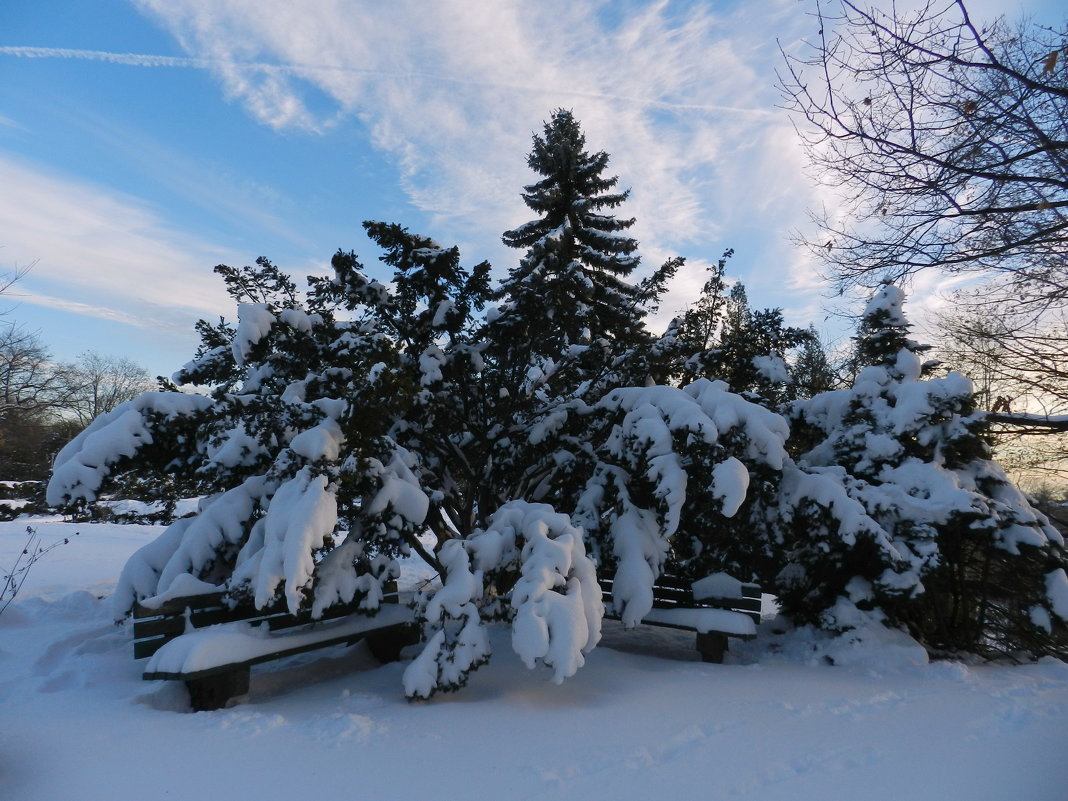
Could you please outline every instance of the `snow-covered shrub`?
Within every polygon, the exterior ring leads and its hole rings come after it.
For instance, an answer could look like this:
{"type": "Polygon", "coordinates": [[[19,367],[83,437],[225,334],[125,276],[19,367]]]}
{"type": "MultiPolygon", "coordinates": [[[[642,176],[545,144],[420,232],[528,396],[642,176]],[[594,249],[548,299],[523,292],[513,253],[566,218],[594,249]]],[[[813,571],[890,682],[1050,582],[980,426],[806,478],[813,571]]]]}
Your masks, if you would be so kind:
{"type": "Polygon", "coordinates": [[[780,503],[785,565],[777,583],[783,610],[796,620],[842,631],[872,619],[906,629],[934,652],[964,651],[986,655],[1068,653],[1065,637],[1067,585],[1063,538],[1009,481],[983,438],[983,415],[975,409],[970,381],[956,372],[941,378],[925,378],[919,354],[924,349],[907,338],[908,324],[902,310],[903,292],[887,284],[869,302],[859,332],[857,350],[862,368],[850,389],[824,393],[795,405],[792,417],[796,443],[805,443],[796,465],[784,473],[780,503]]]}
{"type": "Polygon", "coordinates": [[[29,481],[0,481],[0,521],[14,520],[23,514],[41,514],[47,511],[44,482],[33,480],[29,481]]]}
{"type": "Polygon", "coordinates": [[[887,287],[867,310],[858,351],[867,364],[852,389],[823,393],[792,406],[791,427],[772,405],[827,386],[826,365],[813,356],[803,371],[783,358],[813,336],[785,326],[778,310],[751,312],[740,284],[727,292],[722,259],[697,304],[657,339],[642,322],[682,260],[673,258],[639,284],[626,283],[638,263],[628,221],[606,213],[627,199],[606,174],[607,154],[588,152],[572,114],[558,110],[535,142],[529,163],[541,177],[523,196],[537,218],[504,235],[526,253],[495,292],[489,287],[489,264],[461,267],[458,251],[389,223],[364,223],[393,276],[387,283],[371,277],[352,252],[335,254],[330,277],[311,277],[305,293],[265,258],[248,268],[216,267],[237,306],[236,324],[199,322],[201,348],[164,391],[144,395],[97,419],[59,454],[48,501],[71,508],[97,500],[109,482],[133,469],[201,500],[195,515],[178,520],[127,562],[115,596],[117,615],[148,596],[224,590],[232,600],[261,607],[283,599],[291,611],[316,618],[333,605],[352,602],[374,615],[401,557],[415,552],[440,573],[441,586],[416,604],[426,642],[404,676],[406,693],[416,699],[459,687],[490,654],[485,625],[496,619],[511,623],[514,649],[527,664],[548,666],[557,682],[573,674],[598,640],[602,612],[597,570],[614,577],[614,604],[629,627],[651,609],[653,584],[664,572],[695,580],[720,571],[773,588],[794,620],[836,630],[905,625],[930,648],[1054,652],[1068,611],[1062,542],[990,461],[963,377],[925,381],[894,290],[887,287]],[[807,373],[809,390],[786,390],[783,382],[807,373]]]}
{"type": "Polygon", "coordinates": [[[589,430],[596,432],[593,451],[594,467],[577,503],[576,519],[589,531],[600,567],[613,575],[614,602],[627,626],[635,625],[652,607],[652,584],[664,572],[695,579],[725,570],[748,581],[768,546],[755,523],[762,513],[765,479],[773,479],[783,467],[788,429],[782,417],[727,391],[725,384],[701,379],[683,388],[660,386],[620,388],[606,394],[587,415],[589,430]]]}
{"type": "MultiPolygon", "coordinates": [[[[290,281],[265,260],[245,270],[219,268],[238,306],[238,326],[200,324],[203,345],[196,359],[176,374],[176,382],[208,388],[209,395],[177,391],[147,394],[98,419],[61,452],[49,489],[50,502],[69,504],[94,500],[108,475],[140,457],[144,466],[186,474],[203,496],[197,515],[176,522],[158,541],[132,558],[116,592],[117,614],[123,614],[135,600],[165,592],[187,575],[262,607],[282,596],[292,612],[308,610],[316,617],[330,604],[357,600],[370,614],[377,608],[385,583],[396,575],[395,558],[407,551],[427,522],[431,502],[411,468],[417,460],[391,435],[395,425],[419,400],[422,354],[403,350],[416,342],[390,327],[397,295],[361,275],[349,254],[337,254],[335,280],[318,283],[304,301],[290,281]],[[358,310],[342,320],[337,313],[358,310]],[[168,458],[147,459],[158,451],[168,458]]],[[[428,322],[429,329],[457,326],[454,318],[428,322]]],[[[432,261],[439,249],[426,248],[425,258],[432,261]]],[[[414,317],[407,324],[410,333],[420,321],[414,317]]]]}
{"type": "Polygon", "coordinates": [[[440,559],[445,572],[445,584],[425,601],[422,616],[427,629],[427,645],[405,672],[405,693],[411,698],[426,698],[439,690],[454,690],[464,685],[471,671],[489,659],[490,649],[484,620],[501,619],[511,621],[513,649],[531,669],[539,663],[551,668],[556,684],[573,675],[599,640],[603,606],[595,566],[586,554],[582,529],[574,527],[568,517],[543,504],[513,501],[496,510],[485,530],[478,530],[463,540],[450,540],[441,548],[440,559]]]}
{"type": "Polygon", "coordinates": [[[428,643],[406,675],[406,689],[415,698],[459,686],[489,655],[484,623],[495,618],[512,622],[514,648],[528,665],[549,665],[557,682],[574,672],[597,641],[602,610],[596,568],[612,571],[629,625],[649,611],[653,583],[665,567],[693,578],[727,568],[752,577],[751,556],[769,557],[767,538],[750,538],[785,454],[786,425],[779,416],[703,378],[684,388],[649,386],[659,360],[684,358],[677,347],[670,354],[644,330],[642,317],[682,260],[670,260],[647,281],[631,286],[624,279],[637,266],[636,243],[623,234],[632,222],[604,213],[626,200],[605,174],[607,155],[586,153],[580,128],[568,112],[559,111],[538,138],[529,164],[543,176],[524,196],[539,217],[504,237],[527,253],[495,293],[489,290],[489,264],[463,269],[458,252],[392,224],[364,224],[394,274],[388,285],[369,276],[352,252],[335,254],[331,278],[310,278],[306,294],[266,259],[244,269],[216,267],[237,306],[237,322],[198,323],[202,346],[168,391],[147,394],[100,418],[62,452],[48,491],[53,502],[69,505],[94,501],[108,481],[134,465],[181,482],[184,493],[201,497],[197,514],[177,521],[128,561],[115,596],[118,615],[149,595],[221,588],[234,600],[261,606],[284,599],[291,611],[318,616],[331,605],[353,601],[373,615],[400,556],[415,551],[440,572],[444,584],[419,605],[428,643]],[[478,313],[492,296],[499,304],[480,320],[478,313]]]}

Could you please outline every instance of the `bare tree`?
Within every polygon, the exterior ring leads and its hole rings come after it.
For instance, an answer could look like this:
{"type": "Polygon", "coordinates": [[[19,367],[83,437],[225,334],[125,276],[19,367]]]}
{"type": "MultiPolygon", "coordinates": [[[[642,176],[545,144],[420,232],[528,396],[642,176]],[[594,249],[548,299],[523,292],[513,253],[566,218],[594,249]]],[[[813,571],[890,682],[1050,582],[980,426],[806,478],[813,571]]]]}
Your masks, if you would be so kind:
{"type": "Polygon", "coordinates": [[[76,364],[69,367],[68,371],[73,385],[67,405],[68,411],[75,416],[82,426],[86,425],[99,415],[110,411],[120,404],[152,389],[154,385],[145,369],[127,358],[102,355],[91,350],[83,353],[76,364]]]}
{"type": "Polygon", "coordinates": [[[923,269],[996,276],[998,294],[1039,310],[1062,307],[1068,300],[1068,70],[1068,27],[1055,30],[1025,24],[1013,29],[1002,19],[984,27],[974,23],[963,2],[926,2],[915,14],[870,10],[845,0],[833,14],[818,5],[814,16],[817,35],[799,55],[786,55],[786,72],[779,78],[788,106],[801,120],[799,127],[816,175],[827,184],[843,191],[849,223],[827,214],[815,215],[822,233],[806,242],[825,261],[839,287],[872,286],[884,279],[898,280],[923,269]]]}
{"type": "Polygon", "coordinates": [[[1068,479],[1068,320],[1063,313],[1046,313],[1042,326],[1035,326],[1031,317],[1008,304],[988,305],[963,304],[939,318],[936,354],[947,368],[958,370],[971,378],[975,384],[977,404],[986,411],[996,437],[999,460],[1009,468],[1035,476],[1044,474],[1051,478],[1068,479]]]}
{"type": "Polygon", "coordinates": [[[13,414],[44,416],[56,413],[67,406],[73,394],[75,382],[72,369],[55,364],[47,347],[42,343],[38,334],[19,325],[12,324],[0,329],[0,415],[7,417],[13,414]]]}
{"type": "Polygon", "coordinates": [[[54,363],[38,334],[18,325],[8,325],[0,329],[0,472],[3,479],[36,479],[46,475],[51,453],[57,448],[65,432],[61,431],[62,413],[72,396],[74,387],[72,370],[54,363]]]}
{"type": "Polygon", "coordinates": [[[153,386],[146,371],[128,359],[86,352],[75,365],[56,363],[38,333],[16,324],[10,324],[0,329],[0,479],[31,479],[46,476],[51,457],[56,449],[99,414],[109,411],[153,386]]]}

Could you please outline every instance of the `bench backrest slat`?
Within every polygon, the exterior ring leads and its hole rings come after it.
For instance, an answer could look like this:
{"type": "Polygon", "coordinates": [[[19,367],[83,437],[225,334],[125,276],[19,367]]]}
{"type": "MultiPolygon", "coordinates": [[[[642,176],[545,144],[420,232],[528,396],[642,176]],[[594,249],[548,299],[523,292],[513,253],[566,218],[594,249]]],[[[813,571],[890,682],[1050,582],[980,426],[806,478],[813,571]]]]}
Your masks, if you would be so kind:
{"type": "MultiPolygon", "coordinates": [[[[759,623],[762,606],[760,586],[752,583],[740,583],[741,596],[717,598],[711,597],[695,600],[690,582],[671,576],[662,576],[656,582],[653,589],[654,595],[654,608],[659,609],[686,608],[708,608],[742,612],[750,616],[755,622],[759,623]]],[[[598,579],[602,589],[602,600],[608,610],[612,609],[614,580],[606,577],[598,579]]]]}

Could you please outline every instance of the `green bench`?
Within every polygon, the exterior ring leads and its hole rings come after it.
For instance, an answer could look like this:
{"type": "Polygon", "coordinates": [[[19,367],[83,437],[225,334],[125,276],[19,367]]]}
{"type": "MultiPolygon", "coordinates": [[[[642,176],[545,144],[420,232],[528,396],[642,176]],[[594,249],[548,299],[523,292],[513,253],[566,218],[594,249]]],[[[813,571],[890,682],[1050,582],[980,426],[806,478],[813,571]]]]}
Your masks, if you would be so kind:
{"type": "Polygon", "coordinates": [[[262,610],[246,605],[231,606],[221,592],[172,598],[154,606],[137,605],[134,610],[134,657],[150,659],[143,673],[144,680],[181,680],[188,687],[192,709],[199,711],[220,709],[232,699],[249,692],[251,666],[330,646],[366,641],[372,654],[382,662],[396,661],[402,648],[419,640],[411,611],[394,585],[387,593],[378,613],[372,616],[359,612],[356,604],[337,605],[325,611],[321,619],[313,620],[308,613],[293,616],[281,601],[262,610]]]}
{"type": "MultiPolygon", "coordinates": [[[[761,613],[761,589],[759,585],[739,581],[725,574],[716,574],[694,582],[690,582],[671,576],[661,576],[654,585],[653,592],[654,599],[653,608],[642,620],[643,624],[696,632],[696,648],[704,662],[721,663],[729,645],[729,637],[745,640],[754,638],[761,613]]],[[[612,578],[601,578],[600,582],[607,619],[620,620],[612,602],[612,578]]]]}

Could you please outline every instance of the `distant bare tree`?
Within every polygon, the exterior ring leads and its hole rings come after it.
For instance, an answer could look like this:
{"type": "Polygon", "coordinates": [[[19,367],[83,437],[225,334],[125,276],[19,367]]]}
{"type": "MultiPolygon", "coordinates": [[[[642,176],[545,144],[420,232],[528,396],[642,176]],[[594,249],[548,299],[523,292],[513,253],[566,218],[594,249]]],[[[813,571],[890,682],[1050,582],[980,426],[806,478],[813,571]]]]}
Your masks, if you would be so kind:
{"type": "Polygon", "coordinates": [[[947,368],[959,370],[974,381],[979,407],[986,410],[998,443],[998,457],[1007,467],[1033,475],[1044,474],[1063,483],[1068,480],[1068,319],[1063,312],[1047,312],[1038,319],[1009,303],[985,305],[962,303],[940,318],[936,354],[947,368]]]}
{"type": "Polygon", "coordinates": [[[45,416],[57,413],[61,409],[66,408],[72,398],[76,382],[72,368],[54,364],[48,349],[42,342],[38,334],[20,325],[12,324],[0,329],[0,415],[9,416],[16,413],[24,415],[45,416]]]}
{"type": "Polygon", "coordinates": [[[17,324],[0,326],[0,479],[30,479],[43,477],[47,472],[51,457],[62,444],[97,416],[153,387],[146,370],[126,358],[100,355],[91,351],[84,353],[76,364],[56,363],[38,333],[17,324]]]}
{"type": "Polygon", "coordinates": [[[70,400],[76,385],[70,368],[55,364],[38,334],[18,325],[11,324],[0,328],[0,479],[39,479],[46,474],[51,454],[58,446],[63,436],[62,415],[70,400]]]}
{"type": "Polygon", "coordinates": [[[93,351],[87,351],[81,355],[77,363],[67,368],[72,384],[70,397],[66,407],[83,427],[99,415],[110,411],[120,404],[136,397],[154,386],[147,371],[128,358],[102,355],[93,351]]]}
{"type": "Polygon", "coordinates": [[[0,295],[5,295],[15,283],[25,276],[35,266],[36,262],[23,267],[16,267],[7,272],[0,273],[0,295]]]}

